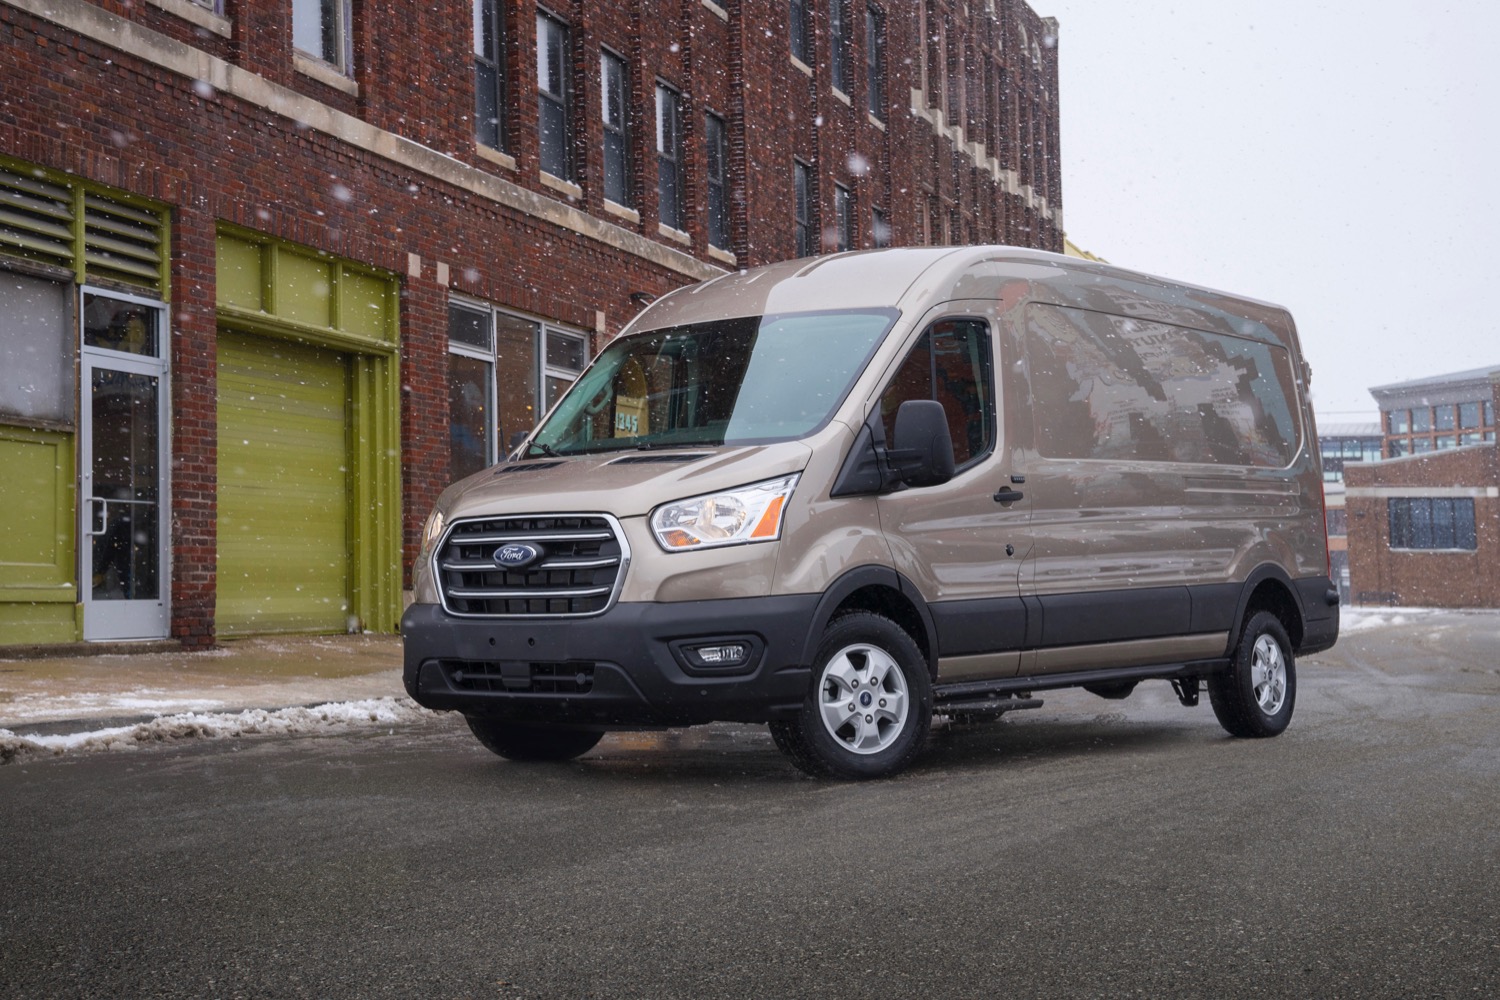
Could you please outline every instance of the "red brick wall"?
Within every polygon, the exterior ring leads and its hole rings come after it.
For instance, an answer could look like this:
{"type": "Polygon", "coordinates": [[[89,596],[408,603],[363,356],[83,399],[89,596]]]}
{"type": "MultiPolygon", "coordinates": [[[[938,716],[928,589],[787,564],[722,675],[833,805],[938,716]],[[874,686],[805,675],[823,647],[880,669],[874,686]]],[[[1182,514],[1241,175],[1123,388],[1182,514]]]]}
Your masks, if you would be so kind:
{"type": "Polygon", "coordinates": [[[1432,607],[1500,607],[1500,495],[1500,457],[1495,446],[1477,446],[1376,463],[1351,463],[1345,466],[1349,520],[1348,541],[1352,591],[1357,603],[1363,592],[1369,602],[1432,607]],[[1434,488],[1469,487],[1474,492],[1477,550],[1473,551],[1392,550],[1387,500],[1392,496],[1432,496],[1434,488]]]}
{"type": "MultiPolygon", "coordinates": [[[[591,332],[599,310],[614,333],[637,311],[631,292],[663,293],[687,280],[681,273],[498,204],[150,63],[133,52],[100,44],[9,6],[0,6],[0,148],[5,155],[166,203],[172,211],[173,633],[189,643],[212,642],[215,583],[216,419],[214,227],[228,222],[402,275],[403,556],[409,568],[423,519],[447,476],[446,301],[453,291],[591,332]],[[419,278],[407,275],[410,253],[423,261],[419,278]],[[449,265],[448,285],[437,284],[437,263],[449,265]]],[[[811,79],[790,62],[785,0],[723,0],[727,22],[698,0],[560,0],[547,7],[572,24],[579,208],[647,238],[718,264],[708,250],[702,115],[711,110],[728,123],[732,247],[742,267],[784,258],[793,253],[792,162],[801,157],[818,173],[819,218],[826,231],[834,219],[834,182],[854,191],[858,246],[873,246],[870,208],[886,210],[896,245],[922,242],[920,205],[930,202],[964,220],[952,240],[1005,241],[1060,251],[1062,234],[908,109],[913,88],[1006,165],[1047,188],[1059,205],[1055,48],[1041,43],[1047,28],[1024,4],[1002,0],[999,19],[950,0],[885,0],[887,110],[882,130],[866,112],[864,3],[849,3],[851,103],[835,98],[829,73],[826,0],[813,0],[816,64],[811,79]],[[601,44],[626,57],[632,71],[634,168],[639,224],[603,209],[598,63],[601,44]],[[658,78],[681,90],[684,119],[686,247],[658,234],[653,92],[658,78]],[[951,105],[944,71],[923,72],[923,29],[930,10],[973,68],[951,105]],[[998,128],[983,121],[983,57],[1008,68],[1013,90],[994,102],[1007,110],[998,128]],[[1020,108],[1040,100],[1051,156],[1023,155],[1020,108]],[[1020,44],[1021,31],[1038,46],[1039,63],[1020,44]],[[869,171],[851,168],[856,153],[869,171]]],[[[480,154],[473,140],[473,61],[468,1],[354,0],[354,95],[294,72],[288,0],[227,0],[231,38],[208,32],[143,1],[101,0],[97,7],[550,199],[562,199],[538,177],[533,3],[506,0],[513,171],[480,154]]]]}

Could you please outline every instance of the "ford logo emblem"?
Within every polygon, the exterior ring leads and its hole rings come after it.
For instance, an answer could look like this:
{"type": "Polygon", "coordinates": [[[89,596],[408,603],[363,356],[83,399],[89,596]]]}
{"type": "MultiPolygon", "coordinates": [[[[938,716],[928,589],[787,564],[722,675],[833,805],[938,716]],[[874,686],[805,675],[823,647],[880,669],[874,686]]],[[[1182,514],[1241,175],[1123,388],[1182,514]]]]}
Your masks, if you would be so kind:
{"type": "Polygon", "coordinates": [[[523,542],[507,544],[496,550],[493,555],[493,560],[498,566],[510,570],[517,570],[522,569],[532,564],[544,554],[542,549],[535,545],[523,542]]]}

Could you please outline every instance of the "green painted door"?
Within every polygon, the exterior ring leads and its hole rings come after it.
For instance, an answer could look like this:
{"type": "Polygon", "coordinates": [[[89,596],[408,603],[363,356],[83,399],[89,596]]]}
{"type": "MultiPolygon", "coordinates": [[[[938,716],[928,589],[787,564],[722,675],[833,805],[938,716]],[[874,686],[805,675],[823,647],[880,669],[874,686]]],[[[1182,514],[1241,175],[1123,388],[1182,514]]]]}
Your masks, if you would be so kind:
{"type": "Polygon", "coordinates": [[[349,366],[345,355],[274,339],[221,330],[218,348],[218,523],[217,632],[222,636],[251,633],[344,632],[350,627],[350,549],[348,515],[350,444],[349,366]]]}

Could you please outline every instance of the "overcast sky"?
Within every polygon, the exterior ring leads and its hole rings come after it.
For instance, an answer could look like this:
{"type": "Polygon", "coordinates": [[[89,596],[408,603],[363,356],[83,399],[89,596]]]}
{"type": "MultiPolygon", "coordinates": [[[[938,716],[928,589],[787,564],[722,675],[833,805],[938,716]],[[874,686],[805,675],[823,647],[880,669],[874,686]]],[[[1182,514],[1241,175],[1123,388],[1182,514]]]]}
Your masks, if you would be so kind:
{"type": "Polygon", "coordinates": [[[1491,0],[1438,1],[1429,9],[1411,3],[1275,0],[1225,5],[1179,0],[1028,0],[1038,14],[1059,20],[1064,221],[1071,240],[1116,264],[1273,301],[1291,308],[1314,373],[1313,398],[1321,423],[1376,418],[1369,386],[1500,364],[1500,317],[1482,304],[1500,294],[1500,165],[1493,154],[1500,117],[1500,5],[1491,0]]]}

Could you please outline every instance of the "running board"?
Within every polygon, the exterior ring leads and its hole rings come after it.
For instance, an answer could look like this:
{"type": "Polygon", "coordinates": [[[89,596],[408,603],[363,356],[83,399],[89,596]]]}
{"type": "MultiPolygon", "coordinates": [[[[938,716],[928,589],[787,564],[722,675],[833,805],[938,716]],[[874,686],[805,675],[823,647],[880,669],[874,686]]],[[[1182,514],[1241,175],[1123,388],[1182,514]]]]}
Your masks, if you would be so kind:
{"type": "Polygon", "coordinates": [[[1222,658],[1181,663],[1098,669],[1093,670],[999,678],[988,680],[934,685],[934,712],[945,712],[948,704],[966,700],[1019,694],[1027,698],[1032,691],[1058,689],[1092,684],[1153,679],[1179,680],[1192,677],[1202,677],[1222,671],[1228,667],[1230,660],[1222,658]]]}
{"type": "Polygon", "coordinates": [[[1008,711],[1041,708],[1044,702],[1038,698],[1006,696],[943,701],[935,703],[933,710],[935,714],[970,716],[991,715],[997,716],[1008,711]]]}

